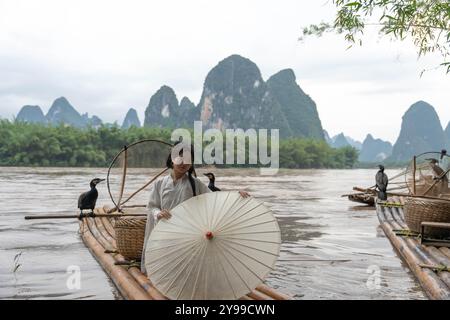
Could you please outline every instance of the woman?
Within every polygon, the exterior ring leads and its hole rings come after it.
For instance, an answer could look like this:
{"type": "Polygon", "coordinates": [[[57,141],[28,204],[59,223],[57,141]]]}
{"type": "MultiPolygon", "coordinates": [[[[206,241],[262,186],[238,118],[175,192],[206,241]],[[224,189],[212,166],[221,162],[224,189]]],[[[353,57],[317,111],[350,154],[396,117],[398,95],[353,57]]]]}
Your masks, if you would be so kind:
{"type": "MultiPolygon", "coordinates": [[[[170,210],[191,197],[212,191],[195,176],[194,161],[194,151],[192,146],[183,145],[178,157],[172,160],[171,154],[169,154],[166,164],[171,170],[170,174],[160,178],[155,181],[150,191],[150,199],[147,206],[149,212],[147,216],[147,221],[144,241],[144,245],[141,262],[141,271],[146,274],[145,265],[145,250],[147,241],[150,234],[157,223],[162,219],[170,219],[171,215],[170,210]],[[184,164],[183,149],[190,151],[191,158],[189,162],[184,164]]],[[[238,191],[244,197],[249,197],[248,193],[244,191],[238,191]]]]}

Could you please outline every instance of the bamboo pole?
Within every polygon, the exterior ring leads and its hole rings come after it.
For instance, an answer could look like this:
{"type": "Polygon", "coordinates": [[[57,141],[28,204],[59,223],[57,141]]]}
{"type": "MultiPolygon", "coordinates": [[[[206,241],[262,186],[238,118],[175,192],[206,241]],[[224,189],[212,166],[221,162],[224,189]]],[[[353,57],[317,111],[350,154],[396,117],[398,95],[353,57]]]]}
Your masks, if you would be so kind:
{"type": "Polygon", "coordinates": [[[417,240],[409,239],[404,239],[396,235],[396,234],[392,231],[402,226],[397,223],[398,217],[395,217],[400,211],[396,215],[388,208],[377,206],[377,211],[381,226],[389,240],[397,251],[402,257],[421,284],[428,296],[429,296],[433,299],[450,299],[450,293],[449,289],[443,281],[433,272],[429,269],[419,267],[422,264],[435,264],[435,261],[431,260],[429,256],[423,252],[420,245],[417,240]]]}
{"type": "Polygon", "coordinates": [[[147,216],[147,214],[136,214],[138,213],[132,214],[133,213],[127,214],[101,214],[96,213],[92,214],[88,214],[70,215],[53,215],[31,216],[25,216],[25,220],[29,220],[48,219],[81,219],[86,218],[105,217],[114,217],[141,216],[147,216]]]}
{"type": "Polygon", "coordinates": [[[278,292],[264,284],[263,284],[259,286],[255,289],[271,297],[276,300],[289,300],[293,299],[289,296],[285,294],[278,292]]]}
{"type": "Polygon", "coordinates": [[[86,221],[80,222],[81,233],[83,241],[93,254],[97,260],[116,285],[121,293],[126,299],[139,300],[148,300],[152,298],[149,295],[133,278],[126,270],[119,266],[114,266],[114,258],[109,254],[104,253],[105,248],[101,245],[88,228],[86,221]]]}
{"type": "Polygon", "coordinates": [[[121,204],[119,200],[119,207],[121,207],[130,200],[136,195],[140,192],[146,188],[154,181],[168,170],[170,168],[166,168],[160,172],[155,176],[148,182],[146,184],[131,195],[125,200],[124,200],[121,204]]]}
{"type": "Polygon", "coordinates": [[[126,145],[124,148],[124,155],[123,172],[122,176],[121,187],[119,197],[119,199],[117,203],[118,209],[120,212],[120,203],[121,203],[124,191],[125,184],[127,172],[128,153],[128,149],[126,145]]]}

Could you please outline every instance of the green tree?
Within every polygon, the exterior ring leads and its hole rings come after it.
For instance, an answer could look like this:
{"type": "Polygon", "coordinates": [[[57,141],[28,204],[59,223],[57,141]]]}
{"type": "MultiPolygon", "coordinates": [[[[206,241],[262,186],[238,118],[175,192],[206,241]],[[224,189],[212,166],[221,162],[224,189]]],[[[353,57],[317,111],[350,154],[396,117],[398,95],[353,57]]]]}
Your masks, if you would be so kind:
{"type": "Polygon", "coordinates": [[[417,49],[419,57],[435,51],[442,55],[442,61],[440,65],[446,68],[448,74],[450,70],[450,62],[448,58],[450,50],[450,0],[444,0],[332,0],[337,9],[334,22],[324,22],[303,28],[303,36],[312,35],[321,36],[323,33],[333,31],[344,35],[345,39],[352,44],[357,43],[362,44],[362,36],[367,26],[379,27],[380,34],[391,36],[397,40],[411,39],[417,49]]]}

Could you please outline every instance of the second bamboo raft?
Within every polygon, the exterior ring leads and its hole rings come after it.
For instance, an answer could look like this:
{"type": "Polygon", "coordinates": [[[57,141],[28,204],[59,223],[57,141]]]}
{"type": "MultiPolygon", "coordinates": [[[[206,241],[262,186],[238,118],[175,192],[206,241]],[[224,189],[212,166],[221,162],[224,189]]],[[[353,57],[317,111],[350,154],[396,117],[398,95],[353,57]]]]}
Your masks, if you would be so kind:
{"type": "MultiPolygon", "coordinates": [[[[445,300],[450,300],[450,272],[445,271],[445,267],[450,267],[450,249],[444,246],[426,245],[421,243],[418,235],[410,232],[404,220],[403,208],[400,206],[384,206],[377,203],[376,208],[381,227],[400,257],[404,260],[419,282],[425,292],[430,299],[445,300]]],[[[388,202],[397,203],[404,203],[403,197],[395,197],[388,200],[388,202]]]]}

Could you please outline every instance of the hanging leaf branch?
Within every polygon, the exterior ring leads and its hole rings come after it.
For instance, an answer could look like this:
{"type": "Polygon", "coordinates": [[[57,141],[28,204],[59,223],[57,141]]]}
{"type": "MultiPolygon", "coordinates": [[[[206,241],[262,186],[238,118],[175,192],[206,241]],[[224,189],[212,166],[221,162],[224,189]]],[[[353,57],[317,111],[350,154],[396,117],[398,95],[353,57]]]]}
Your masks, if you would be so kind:
{"type": "Polygon", "coordinates": [[[331,23],[323,22],[305,27],[302,32],[301,40],[308,36],[321,36],[325,33],[332,32],[343,34],[345,39],[352,45],[356,43],[362,46],[362,38],[365,30],[368,26],[379,27],[380,34],[391,37],[396,40],[402,40],[410,39],[416,47],[419,58],[429,53],[436,52],[442,56],[442,63],[438,66],[446,68],[447,75],[450,71],[450,0],[362,0],[358,1],[348,0],[332,0],[337,9],[335,20],[331,23]]]}

